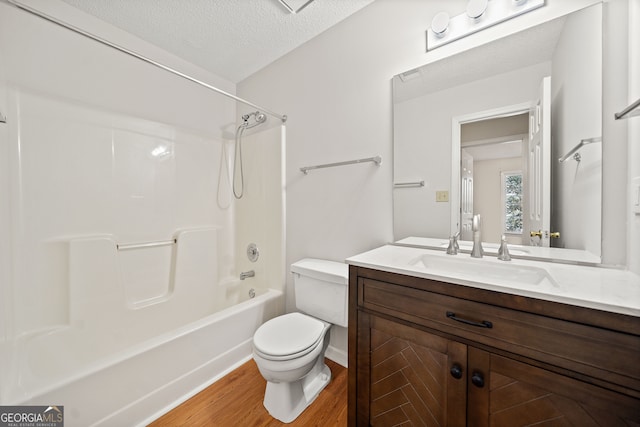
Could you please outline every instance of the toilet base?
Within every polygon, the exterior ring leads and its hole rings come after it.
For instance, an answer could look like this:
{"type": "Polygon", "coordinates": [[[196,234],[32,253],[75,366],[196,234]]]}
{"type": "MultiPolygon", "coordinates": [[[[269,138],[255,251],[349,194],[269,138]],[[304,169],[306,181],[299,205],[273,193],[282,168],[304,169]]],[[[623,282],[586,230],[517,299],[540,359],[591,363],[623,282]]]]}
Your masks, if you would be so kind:
{"type": "Polygon", "coordinates": [[[289,423],[296,419],[316,398],[331,380],[331,371],[324,362],[324,358],[319,358],[310,373],[301,379],[291,382],[267,382],[264,400],[263,403],[270,415],[284,423],[289,423]]]}

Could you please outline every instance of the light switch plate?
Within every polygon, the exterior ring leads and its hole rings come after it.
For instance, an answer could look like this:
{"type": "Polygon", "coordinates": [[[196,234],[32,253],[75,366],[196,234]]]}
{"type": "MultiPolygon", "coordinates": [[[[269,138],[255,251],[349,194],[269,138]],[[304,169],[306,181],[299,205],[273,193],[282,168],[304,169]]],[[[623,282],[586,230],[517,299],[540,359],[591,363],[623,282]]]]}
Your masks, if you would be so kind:
{"type": "Polygon", "coordinates": [[[449,200],[449,192],[445,190],[441,190],[443,191],[436,191],[436,202],[448,202],[449,200]]]}

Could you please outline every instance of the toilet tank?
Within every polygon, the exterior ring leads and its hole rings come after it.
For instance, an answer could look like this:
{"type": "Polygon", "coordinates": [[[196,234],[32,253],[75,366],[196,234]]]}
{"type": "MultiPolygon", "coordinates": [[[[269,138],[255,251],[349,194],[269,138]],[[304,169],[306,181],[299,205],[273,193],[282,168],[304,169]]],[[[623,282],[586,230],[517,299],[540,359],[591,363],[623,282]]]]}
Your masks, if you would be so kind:
{"type": "Polygon", "coordinates": [[[297,309],[311,316],[339,326],[346,327],[348,323],[348,264],[318,259],[306,258],[291,264],[291,271],[294,276],[294,282],[295,300],[297,309]]]}

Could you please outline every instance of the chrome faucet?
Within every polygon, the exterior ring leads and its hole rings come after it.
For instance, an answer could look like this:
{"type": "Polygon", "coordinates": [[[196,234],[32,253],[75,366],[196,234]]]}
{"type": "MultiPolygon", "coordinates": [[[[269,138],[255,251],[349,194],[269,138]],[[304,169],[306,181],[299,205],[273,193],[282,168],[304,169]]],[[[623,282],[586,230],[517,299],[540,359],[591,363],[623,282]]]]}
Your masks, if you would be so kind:
{"type": "Polygon", "coordinates": [[[504,261],[510,261],[511,259],[508,248],[506,238],[507,237],[503,234],[501,238],[501,243],[498,252],[498,259],[504,261]]]}
{"type": "Polygon", "coordinates": [[[483,251],[481,239],[481,215],[477,214],[473,216],[472,224],[473,238],[473,245],[471,253],[471,257],[476,258],[483,258],[483,251]]]}
{"type": "Polygon", "coordinates": [[[250,271],[240,273],[240,280],[245,280],[246,278],[253,277],[255,276],[255,272],[254,270],[250,270],[250,271]]]}
{"type": "Polygon", "coordinates": [[[458,239],[460,235],[459,231],[449,238],[449,244],[446,253],[450,255],[457,255],[459,248],[458,239]]]}

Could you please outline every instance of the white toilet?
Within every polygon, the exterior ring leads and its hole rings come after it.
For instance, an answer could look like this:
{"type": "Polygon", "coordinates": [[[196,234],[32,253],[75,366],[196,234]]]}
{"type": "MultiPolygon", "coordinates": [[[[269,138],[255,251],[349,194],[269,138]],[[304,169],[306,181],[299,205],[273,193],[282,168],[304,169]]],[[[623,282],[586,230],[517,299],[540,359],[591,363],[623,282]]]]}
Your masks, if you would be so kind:
{"type": "Polygon", "coordinates": [[[332,324],[346,327],[348,308],[348,266],[342,263],[316,259],[304,259],[292,264],[291,271],[294,275],[294,283],[296,307],[301,313],[296,312],[287,314],[271,319],[259,327],[253,337],[253,357],[262,375],[267,381],[264,402],[264,406],[273,417],[285,423],[289,423],[298,417],[314,400],[331,379],[331,372],[324,362],[324,355],[329,343],[329,330],[332,324]]]}

